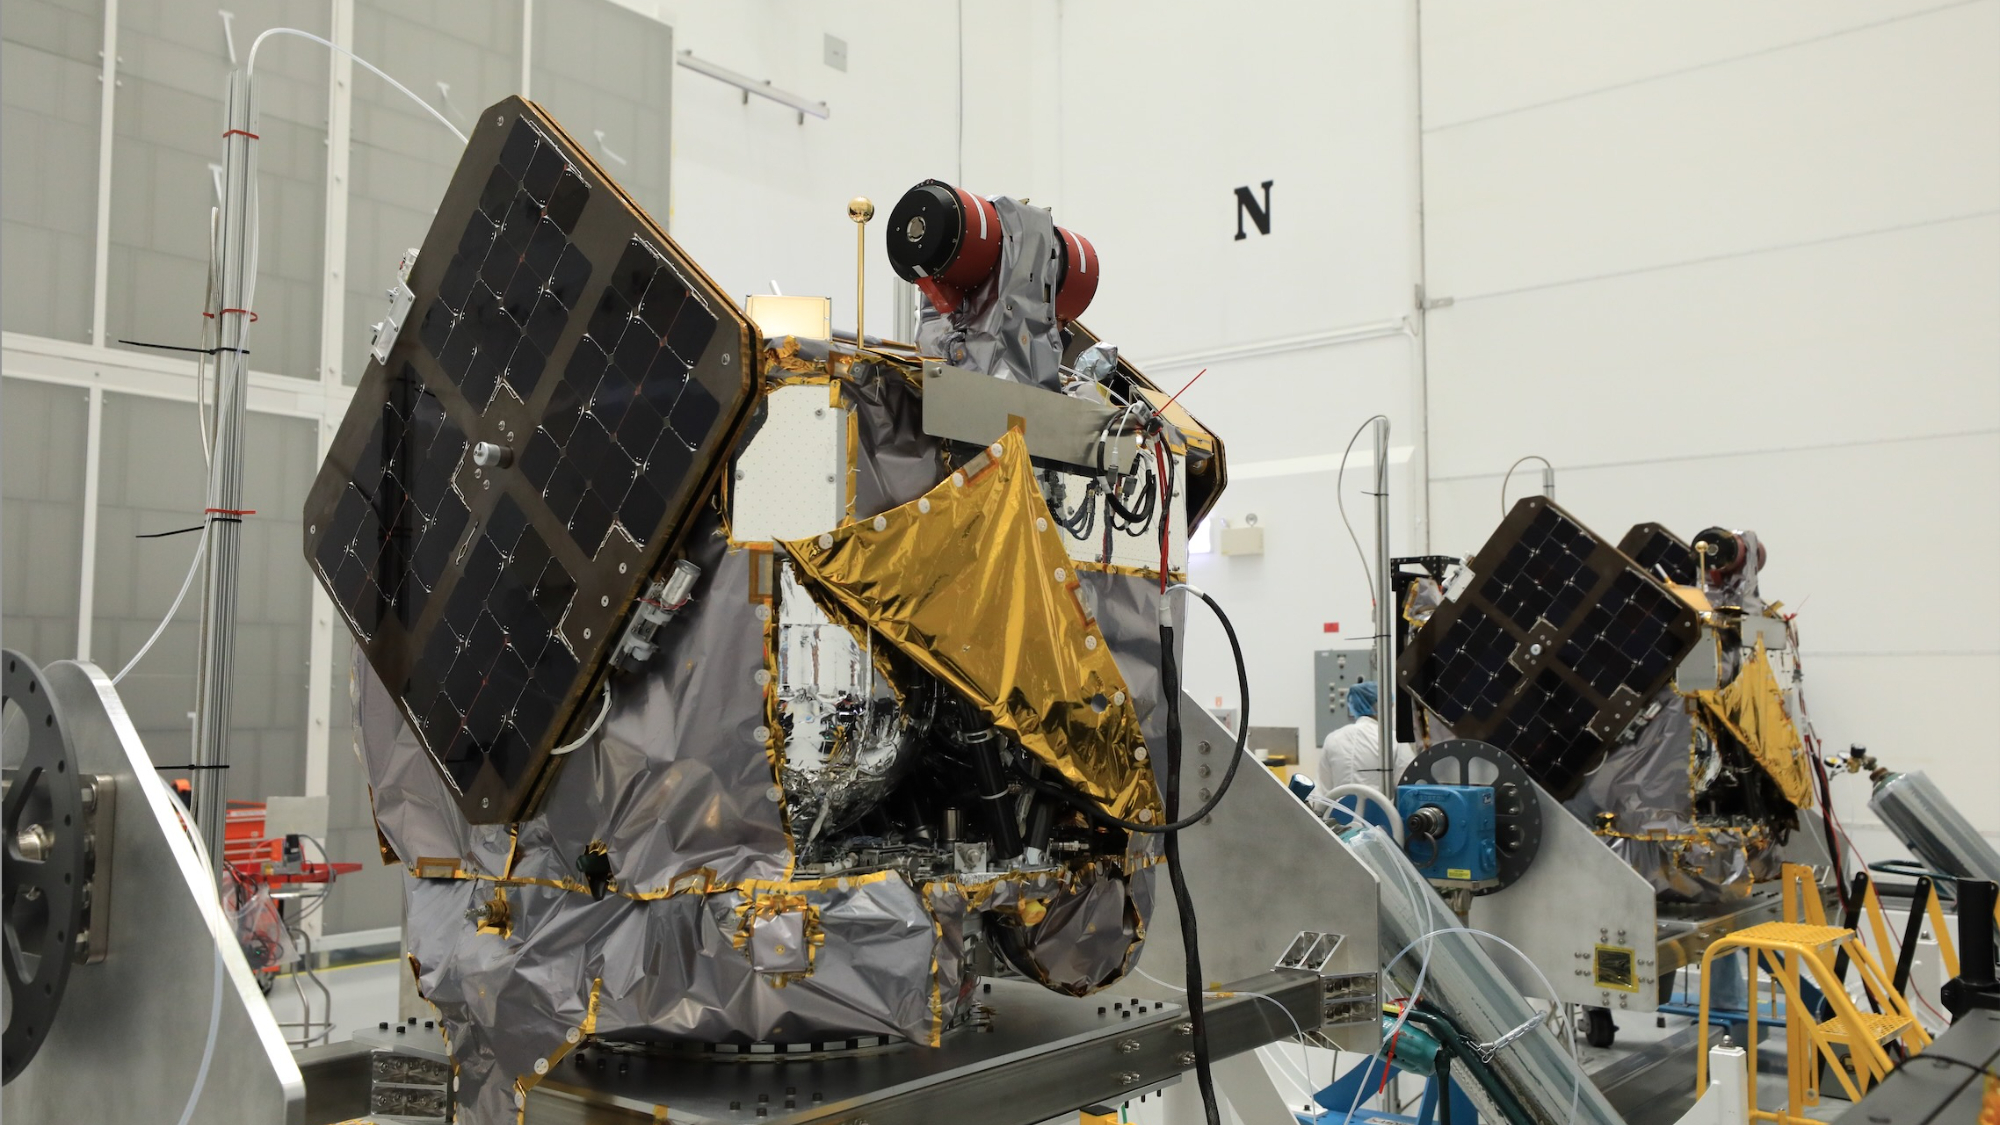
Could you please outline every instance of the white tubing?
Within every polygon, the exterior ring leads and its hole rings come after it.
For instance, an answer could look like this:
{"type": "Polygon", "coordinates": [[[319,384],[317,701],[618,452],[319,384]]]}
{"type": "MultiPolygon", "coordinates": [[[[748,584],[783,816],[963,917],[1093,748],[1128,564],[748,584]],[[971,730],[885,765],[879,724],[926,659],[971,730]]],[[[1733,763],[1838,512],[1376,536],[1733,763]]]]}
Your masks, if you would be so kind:
{"type": "Polygon", "coordinates": [[[1361,783],[1348,783],[1328,790],[1315,792],[1314,796],[1325,800],[1330,803],[1346,796],[1357,796],[1374,802],[1386,812],[1390,826],[1392,838],[1399,847],[1405,844],[1405,834],[1401,815],[1396,806],[1380,789],[1361,783]]]}
{"type": "Polygon", "coordinates": [[[550,751],[553,756],[565,755],[579,748],[599,731],[608,716],[612,704],[610,684],[606,682],[603,691],[603,704],[597,716],[586,730],[573,741],[550,751]]]}
{"type": "MultiPolygon", "coordinates": [[[[212,997],[206,1041],[191,1091],[177,1125],[190,1125],[210,1072],[219,1035],[219,1026],[222,1009],[225,966],[219,936],[215,945],[212,972],[212,997]]],[[[203,872],[213,875],[214,868],[199,832],[194,831],[183,816],[182,827],[200,860],[203,872]]],[[[221,910],[218,897],[216,904],[219,921],[228,922],[227,914],[221,910]]],[[[197,902],[203,911],[207,910],[207,902],[197,902]]]]}
{"type": "MultiPolygon", "coordinates": [[[[1305,1102],[1313,1101],[1313,1092],[1305,1088],[1311,1085],[1309,1058],[1306,1053],[1302,1027],[1283,1004],[1267,994],[1240,990],[1231,990],[1238,994],[1252,996],[1269,1002],[1281,1012],[1294,1027],[1301,1053],[1301,1072],[1298,1083],[1292,1080],[1281,1051],[1277,1057],[1281,1064],[1279,1068],[1295,1091],[1301,1094],[1305,1102]]],[[[1161,980],[1135,966],[1132,972],[1153,983],[1185,995],[1186,989],[1161,980]]],[[[1204,996],[1222,997],[1228,993],[1204,992],[1204,996]]]]}
{"type": "Polygon", "coordinates": [[[205,553],[206,539],[206,534],[199,541],[182,586],[157,628],[126,665],[111,679],[114,685],[120,683],[152,648],[173,620],[199,570],[205,553]]]}
{"type": "Polygon", "coordinates": [[[245,68],[246,73],[253,73],[257,51],[266,39],[274,35],[291,35],[312,41],[344,55],[379,77],[422,107],[457,138],[461,144],[468,143],[466,135],[454,124],[422,98],[385,72],[347,48],[319,36],[293,28],[280,27],[268,29],[260,34],[252,43],[245,68]]]}

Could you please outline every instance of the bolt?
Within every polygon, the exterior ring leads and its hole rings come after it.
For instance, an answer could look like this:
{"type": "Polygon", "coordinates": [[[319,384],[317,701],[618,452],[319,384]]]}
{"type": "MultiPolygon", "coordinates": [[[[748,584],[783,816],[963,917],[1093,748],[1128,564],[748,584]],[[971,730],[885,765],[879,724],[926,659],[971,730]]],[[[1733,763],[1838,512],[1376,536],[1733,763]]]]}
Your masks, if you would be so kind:
{"type": "Polygon", "coordinates": [[[41,824],[32,824],[18,833],[16,844],[18,850],[24,858],[34,862],[46,861],[53,848],[54,839],[51,833],[41,824]]]}
{"type": "Polygon", "coordinates": [[[1128,1086],[1136,1084],[1140,1081],[1141,1075],[1136,1072],[1126,1071],[1128,1072],[1121,1072],[1117,1077],[1120,1085],[1128,1086]]]}

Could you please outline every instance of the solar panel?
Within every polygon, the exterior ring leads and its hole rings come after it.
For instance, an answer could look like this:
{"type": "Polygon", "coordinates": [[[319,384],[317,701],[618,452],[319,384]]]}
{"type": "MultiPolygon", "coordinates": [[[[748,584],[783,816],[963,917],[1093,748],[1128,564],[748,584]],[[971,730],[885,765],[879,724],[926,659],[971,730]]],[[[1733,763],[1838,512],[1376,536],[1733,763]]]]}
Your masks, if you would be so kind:
{"type": "Polygon", "coordinates": [[[1677,584],[1688,586],[1695,585],[1697,558],[1692,546],[1658,523],[1648,522],[1634,525],[1618,544],[1618,549],[1633,559],[1649,576],[1665,578],[1677,584]]]}
{"type": "Polygon", "coordinates": [[[407,281],[416,298],[386,362],[370,362],[308,498],[306,555],[367,656],[475,824],[527,816],[549,772],[550,751],[589,723],[616,639],[650,576],[662,568],[722,465],[752,406],[756,362],[748,322],[725,296],[552,120],[531,103],[512,97],[482,114],[407,281]]]}
{"type": "Polygon", "coordinates": [[[1546,498],[1537,496],[1519,500],[1497,531],[1471,560],[1471,578],[1461,595],[1440,605],[1399,656],[1400,684],[1461,737],[1490,742],[1517,756],[1540,783],[1559,796],[1569,796],[1599,753],[1612,744],[1695,644],[1699,628],[1694,612],[1631,559],[1546,498]]]}

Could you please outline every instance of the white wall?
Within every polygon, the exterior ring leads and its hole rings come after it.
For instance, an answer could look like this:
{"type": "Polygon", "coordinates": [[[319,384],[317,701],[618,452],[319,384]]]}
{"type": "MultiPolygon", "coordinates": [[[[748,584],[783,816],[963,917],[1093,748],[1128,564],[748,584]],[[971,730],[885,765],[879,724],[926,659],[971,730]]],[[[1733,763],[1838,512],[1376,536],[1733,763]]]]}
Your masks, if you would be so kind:
{"type": "MultiPolygon", "coordinates": [[[[1422,5],[1428,291],[1455,301],[1428,318],[1433,540],[1441,551],[1476,548],[1497,518],[1500,473],[1520,454],[1543,453],[1558,466],[1558,500],[1607,536],[1655,519],[1687,536],[1712,523],[1756,529],[1770,548],[1763,593],[1799,611],[1808,693],[1820,736],[1833,751],[1862,742],[1893,768],[1927,770],[1987,834],[2000,839],[2000,755],[1988,726],[1968,719],[2000,689],[2000,601],[1988,566],[2000,541],[2000,3],[1645,4],[1566,0],[1496,4],[1437,0],[1422,5]]],[[[1836,780],[1836,808],[1870,859],[1899,850],[1864,810],[1865,782],[1836,780]]]]}
{"type": "MultiPolygon", "coordinates": [[[[1057,219],[1092,237],[1105,262],[1105,282],[1085,320],[1158,382],[1172,390],[1208,368],[1182,401],[1227,442],[1232,482],[1215,513],[1240,526],[1253,512],[1266,533],[1263,557],[1194,556],[1190,578],[1223,602],[1247,645],[1254,724],[1298,726],[1306,743],[1313,737],[1312,652],[1332,644],[1363,644],[1372,630],[1367,585],[1335,511],[1333,466],[1295,463],[1339,451],[1359,424],[1377,411],[1389,415],[1403,466],[1392,485],[1411,498],[1408,449],[1418,432],[1413,340],[1400,332],[1343,344],[1312,343],[1350,328],[1393,325],[1412,311],[1416,278],[1414,22],[1408,5],[1297,5],[1263,15],[1218,19],[1212,5],[1182,1],[1151,5],[1140,18],[1125,4],[1068,0],[1061,9],[1063,195],[1057,219]],[[1260,199],[1262,181],[1272,179],[1270,235],[1237,240],[1235,187],[1248,185],[1260,199]]],[[[1203,622],[1190,633],[1188,688],[1203,701],[1238,702],[1233,668],[1217,631],[1203,622]]],[[[1349,511],[1369,545],[1373,518],[1360,473],[1346,479],[1349,511]]],[[[1413,547],[1415,512],[1406,503],[1395,512],[1395,550],[1413,547]]]]}
{"type": "Polygon", "coordinates": [[[724,5],[683,0],[619,0],[674,26],[675,48],[830,106],[829,119],[806,118],[761,97],[745,102],[738,89],[685,68],[675,70],[671,233],[731,294],[769,293],[772,280],[786,293],[831,296],[836,328],[852,329],[855,315],[855,230],[845,211],[850,196],[868,195],[879,208],[867,238],[867,330],[878,336],[890,332],[894,278],[885,255],[882,230],[890,208],[909,186],[932,176],[1053,204],[1057,185],[1054,116],[1056,2],[1048,0],[1002,6],[871,2],[796,3],[768,0],[724,5]],[[848,67],[839,71],[824,62],[824,36],[845,40],[848,67]],[[960,30],[971,48],[960,75],[960,30]]]}

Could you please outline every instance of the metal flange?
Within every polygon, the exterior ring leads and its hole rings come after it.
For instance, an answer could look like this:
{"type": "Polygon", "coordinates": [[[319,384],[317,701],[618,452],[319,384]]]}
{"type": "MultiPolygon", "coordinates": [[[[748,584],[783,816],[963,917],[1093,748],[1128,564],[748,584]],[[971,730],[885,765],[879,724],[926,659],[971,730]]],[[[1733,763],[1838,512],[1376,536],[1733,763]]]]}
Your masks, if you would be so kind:
{"type": "Polygon", "coordinates": [[[0,930],[4,930],[4,973],[11,1000],[4,1032],[4,1082],[11,1082],[34,1057],[57,1014],[84,928],[89,865],[88,828],[80,775],[66,728],[39,669],[23,655],[0,650],[0,680],[4,680],[5,736],[9,760],[19,759],[8,771],[4,803],[4,872],[0,872],[0,930]]]}

